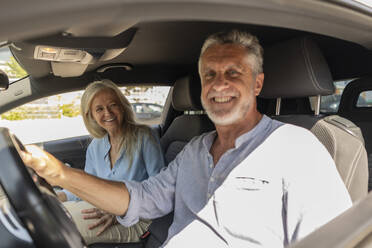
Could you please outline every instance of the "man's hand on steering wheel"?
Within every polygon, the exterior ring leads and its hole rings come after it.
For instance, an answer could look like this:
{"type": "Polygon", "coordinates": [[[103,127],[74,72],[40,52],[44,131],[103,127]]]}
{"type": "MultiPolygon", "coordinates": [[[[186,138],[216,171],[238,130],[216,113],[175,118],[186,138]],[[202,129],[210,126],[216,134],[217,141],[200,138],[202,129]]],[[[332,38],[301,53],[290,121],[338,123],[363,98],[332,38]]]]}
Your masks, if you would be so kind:
{"type": "Polygon", "coordinates": [[[26,230],[32,240],[35,247],[52,247],[56,248],[77,247],[85,247],[84,241],[75,225],[67,215],[65,210],[61,204],[53,194],[49,194],[54,190],[43,180],[35,176],[36,174],[31,170],[26,169],[25,164],[36,171],[39,175],[46,178],[50,183],[55,185],[62,180],[64,173],[64,165],[51,155],[34,146],[29,146],[26,150],[20,141],[5,128],[0,128],[0,156],[4,165],[0,174],[0,181],[9,201],[11,208],[18,217],[19,221],[26,230]]]}
{"type": "Polygon", "coordinates": [[[31,145],[26,147],[27,152],[21,150],[20,153],[21,157],[25,165],[33,169],[38,175],[46,180],[50,184],[54,186],[59,184],[64,177],[64,171],[67,167],[63,163],[47,152],[38,147],[34,145],[31,145]]]}

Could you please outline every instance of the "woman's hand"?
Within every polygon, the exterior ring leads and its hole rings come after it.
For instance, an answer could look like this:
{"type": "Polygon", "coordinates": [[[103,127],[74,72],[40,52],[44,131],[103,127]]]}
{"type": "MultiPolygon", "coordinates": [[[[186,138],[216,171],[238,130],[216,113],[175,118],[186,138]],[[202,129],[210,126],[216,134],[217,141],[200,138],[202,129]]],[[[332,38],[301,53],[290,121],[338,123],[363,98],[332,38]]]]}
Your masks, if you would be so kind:
{"type": "Polygon", "coordinates": [[[57,192],[57,196],[59,200],[59,201],[64,202],[68,201],[67,200],[67,195],[63,192],[57,192]]]}
{"type": "Polygon", "coordinates": [[[63,163],[47,152],[38,147],[34,145],[31,145],[26,147],[27,152],[21,151],[20,152],[21,157],[26,166],[31,168],[40,176],[47,180],[49,184],[54,185],[60,185],[61,181],[64,177],[64,170],[66,166],[63,163]]]}
{"type": "Polygon", "coordinates": [[[91,208],[89,209],[85,209],[80,212],[83,214],[83,219],[98,219],[98,221],[88,226],[89,229],[93,229],[99,226],[103,226],[97,231],[96,236],[98,236],[101,234],[111,226],[116,224],[117,223],[116,216],[111,214],[109,214],[99,209],[95,208],[91,208]]]}

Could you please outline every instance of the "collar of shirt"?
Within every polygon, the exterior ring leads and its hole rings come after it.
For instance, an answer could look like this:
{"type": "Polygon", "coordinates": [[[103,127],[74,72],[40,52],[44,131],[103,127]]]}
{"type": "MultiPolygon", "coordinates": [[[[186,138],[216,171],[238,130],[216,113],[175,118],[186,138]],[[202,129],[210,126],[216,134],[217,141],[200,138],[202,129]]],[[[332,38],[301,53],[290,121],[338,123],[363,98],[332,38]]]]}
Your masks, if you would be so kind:
{"type": "Polygon", "coordinates": [[[104,144],[104,157],[106,160],[109,156],[109,152],[111,148],[111,146],[108,135],[107,133],[103,138],[104,144]]]}
{"type": "MultiPolygon", "coordinates": [[[[106,161],[110,162],[109,151],[110,153],[111,145],[109,139],[109,137],[107,133],[103,138],[104,144],[104,148],[103,153],[104,151],[104,157],[105,161],[106,161]]],[[[117,161],[119,161],[123,155],[124,149],[121,149],[119,157],[118,156],[117,161]]]]}
{"type": "MultiPolygon", "coordinates": [[[[266,129],[271,119],[265,115],[263,115],[261,119],[257,125],[254,128],[238,137],[235,141],[235,149],[238,148],[246,142],[249,141],[259,133],[266,129]]],[[[217,134],[217,131],[213,131],[209,133],[204,137],[203,144],[207,151],[210,151],[210,149],[212,145],[217,134]]]]}

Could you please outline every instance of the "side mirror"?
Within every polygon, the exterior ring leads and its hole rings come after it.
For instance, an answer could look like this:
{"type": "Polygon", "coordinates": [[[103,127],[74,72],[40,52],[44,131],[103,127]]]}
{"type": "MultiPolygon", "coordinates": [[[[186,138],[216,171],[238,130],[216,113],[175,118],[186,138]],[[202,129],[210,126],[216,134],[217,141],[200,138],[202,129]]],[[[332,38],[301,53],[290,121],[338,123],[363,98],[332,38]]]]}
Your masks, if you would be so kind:
{"type": "Polygon", "coordinates": [[[4,91],[4,90],[8,89],[9,85],[9,79],[7,75],[4,71],[0,70],[0,91],[4,91]]]}

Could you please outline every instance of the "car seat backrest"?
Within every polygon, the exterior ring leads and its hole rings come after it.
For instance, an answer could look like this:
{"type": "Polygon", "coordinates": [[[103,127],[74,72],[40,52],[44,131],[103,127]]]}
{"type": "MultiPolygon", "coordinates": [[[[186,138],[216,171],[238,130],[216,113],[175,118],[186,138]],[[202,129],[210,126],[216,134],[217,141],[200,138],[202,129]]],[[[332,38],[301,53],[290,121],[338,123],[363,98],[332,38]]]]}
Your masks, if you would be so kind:
{"type": "Polygon", "coordinates": [[[193,137],[201,135],[201,134],[215,129],[214,124],[209,119],[202,109],[200,98],[201,87],[199,77],[196,75],[189,75],[191,76],[184,77],[176,81],[173,89],[172,98],[172,104],[174,109],[185,112],[180,116],[176,117],[172,122],[161,138],[161,145],[165,155],[165,159],[167,164],[172,161],[183,148],[193,137]]]}
{"type": "Polygon", "coordinates": [[[320,120],[310,129],[315,135],[325,146],[331,155],[335,162],[337,162],[337,168],[353,201],[354,202],[367,194],[368,174],[366,148],[365,150],[362,134],[359,128],[355,124],[348,120],[337,115],[333,115],[320,120]]]}
{"type": "MultiPolygon", "coordinates": [[[[200,81],[198,75],[190,75],[177,80],[175,83],[172,94],[172,105],[174,109],[184,112],[183,114],[175,118],[170,125],[161,138],[160,141],[165,156],[166,164],[169,164],[192,138],[201,134],[215,129],[214,125],[204,112],[200,101],[201,87],[200,81]]],[[[173,221],[173,211],[167,215],[153,220],[149,228],[150,235],[146,244],[146,247],[159,247],[167,239],[168,229],[173,221]]]]}
{"type": "MultiPolygon", "coordinates": [[[[343,117],[349,119],[359,126],[362,131],[363,135],[368,156],[368,163],[370,172],[372,172],[372,128],[371,130],[372,122],[372,102],[370,107],[369,105],[370,103],[363,104],[364,107],[357,107],[358,99],[359,99],[362,92],[368,91],[372,91],[372,76],[354,80],[347,85],[343,91],[340,101],[338,112],[338,116],[339,115],[343,117]]],[[[369,183],[369,190],[372,190],[372,178],[370,178],[369,183]]]]}
{"type": "Polygon", "coordinates": [[[265,80],[263,89],[260,95],[261,98],[277,99],[276,114],[273,118],[288,123],[298,125],[311,130],[314,134],[327,149],[330,153],[345,184],[353,201],[354,202],[368,194],[368,167],[366,151],[364,145],[364,141],[360,130],[355,124],[348,120],[339,116],[334,116],[326,117],[319,114],[320,104],[320,96],[332,94],[334,91],[333,81],[326,61],[316,43],[308,37],[303,37],[278,44],[265,50],[265,80]],[[299,98],[316,96],[316,103],[314,114],[299,114],[281,115],[280,110],[281,98],[299,98]]]}

